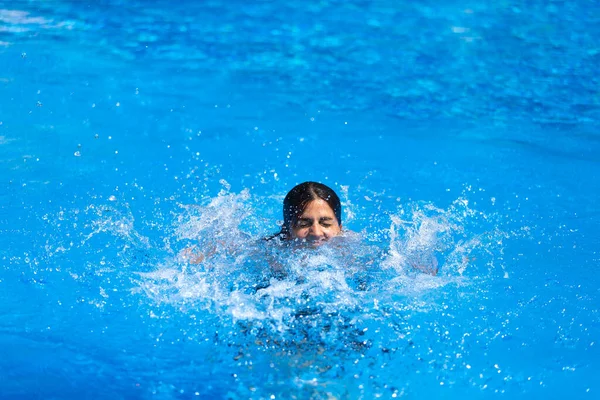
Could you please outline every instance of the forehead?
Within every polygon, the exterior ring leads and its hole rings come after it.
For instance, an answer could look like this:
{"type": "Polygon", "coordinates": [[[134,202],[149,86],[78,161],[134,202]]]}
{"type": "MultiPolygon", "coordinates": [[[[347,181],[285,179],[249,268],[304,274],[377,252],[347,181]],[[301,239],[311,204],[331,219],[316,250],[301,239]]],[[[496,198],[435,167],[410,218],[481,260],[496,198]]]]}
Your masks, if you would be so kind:
{"type": "Polygon", "coordinates": [[[304,218],[312,217],[313,218],[317,217],[319,218],[324,217],[328,217],[335,218],[334,212],[327,202],[321,199],[316,199],[308,203],[302,213],[299,217],[304,218]]]}

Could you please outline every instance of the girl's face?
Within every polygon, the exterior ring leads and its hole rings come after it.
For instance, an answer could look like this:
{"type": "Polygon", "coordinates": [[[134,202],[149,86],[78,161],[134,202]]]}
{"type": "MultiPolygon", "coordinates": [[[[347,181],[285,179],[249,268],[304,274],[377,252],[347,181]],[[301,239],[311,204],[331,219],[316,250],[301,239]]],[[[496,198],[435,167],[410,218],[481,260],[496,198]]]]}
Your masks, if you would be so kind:
{"type": "Polygon", "coordinates": [[[304,211],[299,217],[294,226],[291,227],[291,239],[304,239],[313,246],[320,246],[332,237],[337,236],[341,231],[341,227],[332,209],[327,202],[321,199],[316,199],[308,203],[304,211]]]}

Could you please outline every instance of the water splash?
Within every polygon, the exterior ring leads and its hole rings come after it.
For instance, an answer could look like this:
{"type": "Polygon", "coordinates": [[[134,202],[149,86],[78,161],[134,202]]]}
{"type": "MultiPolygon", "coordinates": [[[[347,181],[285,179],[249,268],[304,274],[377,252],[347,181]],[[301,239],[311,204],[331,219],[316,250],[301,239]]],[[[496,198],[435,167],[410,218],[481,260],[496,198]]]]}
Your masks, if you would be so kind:
{"type": "MultiPolygon", "coordinates": [[[[371,385],[369,376],[378,376],[385,365],[393,365],[394,370],[411,369],[427,374],[437,374],[445,368],[434,360],[427,347],[434,342],[440,352],[452,351],[457,345],[465,351],[468,344],[444,345],[445,332],[454,325],[447,315],[449,299],[471,297],[485,288],[485,276],[493,272],[501,257],[503,233],[496,228],[494,217],[469,208],[467,197],[458,199],[445,209],[422,203],[404,204],[390,214],[389,228],[376,233],[379,241],[365,240],[365,234],[348,231],[318,248],[308,248],[299,243],[262,240],[274,227],[263,216],[275,214],[269,207],[275,200],[253,195],[247,190],[234,194],[225,187],[218,195],[197,205],[161,204],[162,210],[150,212],[158,219],[149,224],[142,223],[128,204],[120,201],[99,202],[79,210],[63,211],[55,218],[47,217],[56,227],[45,253],[68,272],[66,279],[89,288],[84,292],[86,302],[106,313],[134,309],[158,343],[185,341],[208,353],[219,350],[213,365],[228,371],[237,371],[234,383],[239,393],[283,394],[287,386],[318,397],[326,393],[344,397],[369,396],[383,393],[382,388],[371,385]],[[349,372],[357,376],[363,388],[345,388],[338,376],[349,372]],[[255,387],[258,372],[274,377],[259,388],[255,387]],[[422,359],[431,360],[432,364],[420,365],[422,359]]],[[[409,387],[396,383],[389,393],[400,393],[409,387]]],[[[455,361],[444,364],[449,368],[458,368],[455,361]]],[[[379,382],[390,379],[387,374],[379,382]]]]}
{"type": "Polygon", "coordinates": [[[411,204],[402,207],[392,216],[389,230],[388,241],[366,243],[358,233],[347,232],[317,249],[303,248],[300,244],[261,240],[258,227],[262,222],[254,216],[261,212],[253,207],[261,201],[255,199],[246,190],[238,194],[223,192],[203,206],[186,206],[174,224],[175,241],[187,245],[178,255],[162,261],[155,271],[139,274],[139,289],[158,303],[191,304],[216,311],[231,324],[237,321],[261,321],[277,332],[290,331],[299,315],[347,312],[368,313],[361,305],[365,298],[386,299],[403,294],[419,295],[447,284],[465,281],[471,264],[492,265],[497,243],[491,239],[501,234],[495,227],[480,225],[487,216],[469,208],[467,199],[458,199],[446,210],[427,204],[411,204]],[[248,231],[242,225],[255,227],[248,231]]]}

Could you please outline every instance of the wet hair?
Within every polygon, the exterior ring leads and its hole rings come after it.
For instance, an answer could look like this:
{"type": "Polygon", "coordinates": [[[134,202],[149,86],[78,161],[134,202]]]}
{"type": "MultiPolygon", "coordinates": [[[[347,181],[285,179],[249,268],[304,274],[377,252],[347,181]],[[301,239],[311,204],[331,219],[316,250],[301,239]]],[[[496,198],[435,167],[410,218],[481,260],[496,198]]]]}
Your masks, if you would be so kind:
{"type": "Polygon", "coordinates": [[[284,200],[283,207],[283,213],[284,221],[280,232],[266,239],[268,240],[277,237],[285,240],[290,238],[291,229],[297,221],[299,217],[303,214],[308,204],[315,200],[320,199],[326,202],[332,209],[339,225],[342,225],[341,213],[342,209],[340,200],[336,193],[326,185],[316,182],[309,181],[300,184],[291,189],[287,194],[284,200]]]}

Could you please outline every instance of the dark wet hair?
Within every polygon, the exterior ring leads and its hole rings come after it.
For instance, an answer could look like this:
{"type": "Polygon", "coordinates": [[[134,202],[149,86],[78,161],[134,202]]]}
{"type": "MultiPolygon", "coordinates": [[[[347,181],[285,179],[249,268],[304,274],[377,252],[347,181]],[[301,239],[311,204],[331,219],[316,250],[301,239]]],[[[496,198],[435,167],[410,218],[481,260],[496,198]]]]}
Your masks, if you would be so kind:
{"type": "Polygon", "coordinates": [[[342,209],[340,199],[334,191],[326,185],[316,182],[309,181],[300,184],[291,189],[285,197],[283,205],[283,213],[284,221],[280,232],[268,238],[268,240],[278,236],[284,240],[289,238],[291,228],[296,222],[299,217],[305,210],[307,206],[311,201],[319,199],[324,200],[332,209],[340,227],[342,223],[341,213],[342,209]]]}

